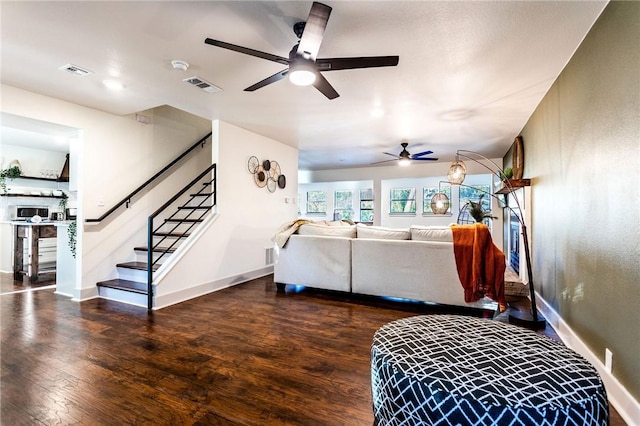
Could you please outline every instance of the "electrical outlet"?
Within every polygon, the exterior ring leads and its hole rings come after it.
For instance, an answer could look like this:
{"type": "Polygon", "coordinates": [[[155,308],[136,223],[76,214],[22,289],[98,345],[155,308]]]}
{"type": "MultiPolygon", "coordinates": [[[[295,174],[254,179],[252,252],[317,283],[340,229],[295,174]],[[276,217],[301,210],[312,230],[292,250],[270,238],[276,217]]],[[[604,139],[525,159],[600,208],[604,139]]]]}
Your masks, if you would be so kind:
{"type": "Polygon", "coordinates": [[[605,368],[607,372],[611,373],[612,371],[612,353],[607,347],[605,350],[605,368]]]}

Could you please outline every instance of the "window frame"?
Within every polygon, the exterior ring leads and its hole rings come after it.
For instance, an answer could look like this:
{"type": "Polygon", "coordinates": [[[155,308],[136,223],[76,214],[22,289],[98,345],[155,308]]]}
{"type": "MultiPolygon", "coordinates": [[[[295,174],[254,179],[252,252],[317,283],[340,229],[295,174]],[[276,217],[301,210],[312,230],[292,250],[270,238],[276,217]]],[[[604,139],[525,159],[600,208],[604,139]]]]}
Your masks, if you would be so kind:
{"type": "Polygon", "coordinates": [[[368,188],[366,189],[359,189],[359,196],[360,199],[359,204],[359,218],[360,222],[372,223],[374,218],[374,194],[372,188],[368,188]],[[363,220],[363,212],[370,212],[370,220],[363,220]],[[363,192],[367,192],[371,193],[370,198],[363,198],[363,192]],[[370,203],[371,207],[363,207],[363,203],[370,203]]]}
{"type": "Polygon", "coordinates": [[[417,211],[416,200],[416,187],[410,188],[402,187],[404,188],[390,188],[389,197],[389,216],[415,216],[417,211]],[[412,206],[411,211],[407,212],[405,206],[405,210],[401,211],[393,211],[394,203],[398,203],[403,202],[408,203],[412,206]],[[404,191],[409,190],[409,198],[394,198],[394,191],[404,191]]]}
{"type": "Polygon", "coordinates": [[[306,214],[309,215],[322,216],[326,216],[327,212],[327,191],[319,190],[306,191],[306,214]],[[319,203],[324,205],[324,211],[317,210],[319,211],[314,211],[310,210],[310,203],[319,203]],[[310,201],[309,195],[312,193],[323,194],[323,200],[316,200],[310,201]]]}
{"type": "Polygon", "coordinates": [[[354,208],[354,190],[334,190],[334,203],[333,216],[334,220],[353,220],[353,216],[355,215],[354,208]],[[350,208],[344,208],[338,207],[338,193],[348,193],[350,196],[350,208]],[[335,215],[340,212],[340,219],[335,215]]]}

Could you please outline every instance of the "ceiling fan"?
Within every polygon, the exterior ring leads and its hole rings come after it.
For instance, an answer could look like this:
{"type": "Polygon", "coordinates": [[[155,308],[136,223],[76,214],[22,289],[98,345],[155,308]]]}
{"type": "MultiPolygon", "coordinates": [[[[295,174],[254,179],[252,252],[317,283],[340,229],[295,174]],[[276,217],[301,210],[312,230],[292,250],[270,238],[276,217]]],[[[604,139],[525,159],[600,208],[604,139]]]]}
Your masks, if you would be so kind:
{"type": "Polygon", "coordinates": [[[240,46],[209,38],[205,39],[204,43],[275,62],[288,66],[287,68],[243,90],[254,91],[284,78],[288,75],[293,84],[306,86],[312,85],[329,99],[336,99],[339,95],[329,82],[322,76],[321,72],[339,70],[377,67],[396,66],[399,60],[399,56],[354,57],[338,58],[316,58],[332,8],[321,3],[314,2],[306,22],[298,22],[292,27],[299,41],[291,50],[288,58],[282,57],[240,46]]]}
{"type": "Polygon", "coordinates": [[[437,161],[439,158],[428,157],[424,157],[428,155],[433,154],[433,151],[429,150],[415,154],[410,154],[407,149],[408,143],[406,142],[402,142],[401,145],[403,149],[398,155],[386,152],[382,152],[395,158],[391,160],[386,160],[378,162],[372,163],[370,164],[377,164],[389,162],[394,161],[398,161],[400,165],[409,165],[413,161],[437,161]]]}

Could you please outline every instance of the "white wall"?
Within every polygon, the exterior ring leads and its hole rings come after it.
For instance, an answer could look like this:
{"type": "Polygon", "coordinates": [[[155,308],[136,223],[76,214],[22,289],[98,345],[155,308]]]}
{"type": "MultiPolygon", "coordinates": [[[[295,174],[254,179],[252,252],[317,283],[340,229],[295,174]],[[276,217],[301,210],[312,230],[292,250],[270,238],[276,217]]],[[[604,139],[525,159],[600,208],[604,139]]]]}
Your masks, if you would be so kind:
{"type": "Polygon", "coordinates": [[[213,153],[217,166],[218,217],[191,249],[190,256],[186,257],[169,272],[158,285],[157,292],[159,306],[175,302],[174,293],[184,286],[185,277],[189,282],[192,296],[206,293],[253,277],[272,273],[272,265],[266,262],[266,250],[273,247],[272,238],[277,228],[285,222],[297,218],[297,205],[285,200],[297,198],[297,183],[298,151],[291,147],[224,122],[215,121],[214,126],[214,137],[218,142],[218,151],[213,153]],[[260,188],[255,184],[253,176],[248,170],[247,163],[250,156],[255,156],[261,161],[267,159],[278,162],[288,182],[284,189],[278,188],[271,194],[266,187],[260,188]]]}

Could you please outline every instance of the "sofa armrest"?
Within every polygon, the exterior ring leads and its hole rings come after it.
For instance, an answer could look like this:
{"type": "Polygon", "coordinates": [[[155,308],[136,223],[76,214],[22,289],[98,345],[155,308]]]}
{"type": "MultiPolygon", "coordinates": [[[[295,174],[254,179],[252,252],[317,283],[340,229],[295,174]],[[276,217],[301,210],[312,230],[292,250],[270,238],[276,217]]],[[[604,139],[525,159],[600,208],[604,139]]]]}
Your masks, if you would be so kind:
{"type": "Polygon", "coordinates": [[[276,261],[274,267],[274,282],[279,283],[303,285],[316,288],[351,292],[351,238],[293,234],[284,248],[276,248],[276,261]]]}

